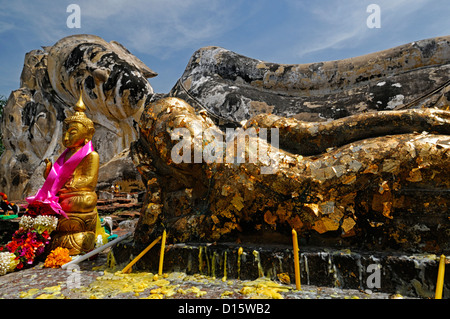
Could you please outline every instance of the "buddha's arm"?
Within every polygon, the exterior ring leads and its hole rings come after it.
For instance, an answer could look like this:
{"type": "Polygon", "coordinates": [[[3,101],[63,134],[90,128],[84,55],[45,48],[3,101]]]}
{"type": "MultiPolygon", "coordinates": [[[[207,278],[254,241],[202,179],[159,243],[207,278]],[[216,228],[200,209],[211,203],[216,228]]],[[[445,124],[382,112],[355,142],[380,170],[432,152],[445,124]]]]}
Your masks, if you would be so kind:
{"type": "Polygon", "coordinates": [[[46,165],[46,167],[43,174],[45,180],[47,178],[49,174],[52,167],[52,163],[47,157],[44,161],[46,165]]]}
{"type": "Polygon", "coordinates": [[[286,118],[271,114],[258,114],[246,123],[245,128],[253,127],[260,128],[279,128],[279,144],[281,148],[292,153],[307,156],[324,153],[329,148],[342,146],[357,141],[381,136],[403,134],[426,131],[447,135],[450,134],[450,112],[443,110],[428,108],[430,109],[415,109],[395,111],[383,111],[362,113],[331,121],[323,122],[306,122],[291,118],[286,118]]]}

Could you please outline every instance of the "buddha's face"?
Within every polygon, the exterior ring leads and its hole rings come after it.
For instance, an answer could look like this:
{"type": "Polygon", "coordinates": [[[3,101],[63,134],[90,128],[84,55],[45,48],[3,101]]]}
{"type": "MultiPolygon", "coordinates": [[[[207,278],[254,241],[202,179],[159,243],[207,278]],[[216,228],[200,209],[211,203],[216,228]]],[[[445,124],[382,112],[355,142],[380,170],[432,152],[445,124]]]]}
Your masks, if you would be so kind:
{"type": "Polygon", "coordinates": [[[84,146],[86,142],[90,140],[89,132],[87,128],[82,124],[78,122],[72,122],[66,125],[63,134],[63,145],[67,148],[76,148],[84,146]]]}

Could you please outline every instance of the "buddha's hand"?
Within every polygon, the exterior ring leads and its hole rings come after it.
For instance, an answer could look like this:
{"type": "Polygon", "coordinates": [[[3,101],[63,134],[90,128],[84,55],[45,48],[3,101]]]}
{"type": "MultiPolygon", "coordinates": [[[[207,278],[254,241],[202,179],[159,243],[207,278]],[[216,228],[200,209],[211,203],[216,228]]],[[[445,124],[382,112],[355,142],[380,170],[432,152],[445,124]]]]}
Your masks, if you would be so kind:
{"type": "Polygon", "coordinates": [[[46,165],[46,167],[44,171],[44,178],[46,179],[49,174],[52,167],[52,162],[47,158],[45,159],[44,160],[44,161],[46,165]]]}

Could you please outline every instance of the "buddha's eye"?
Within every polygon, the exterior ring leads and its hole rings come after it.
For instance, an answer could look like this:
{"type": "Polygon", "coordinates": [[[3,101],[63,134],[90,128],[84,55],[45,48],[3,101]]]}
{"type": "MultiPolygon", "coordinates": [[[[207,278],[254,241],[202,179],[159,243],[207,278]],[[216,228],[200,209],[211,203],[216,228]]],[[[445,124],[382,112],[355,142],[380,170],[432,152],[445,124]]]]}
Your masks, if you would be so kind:
{"type": "Polygon", "coordinates": [[[74,135],[78,133],[79,132],[75,129],[73,129],[69,131],[70,136],[71,135],[74,135]]]}

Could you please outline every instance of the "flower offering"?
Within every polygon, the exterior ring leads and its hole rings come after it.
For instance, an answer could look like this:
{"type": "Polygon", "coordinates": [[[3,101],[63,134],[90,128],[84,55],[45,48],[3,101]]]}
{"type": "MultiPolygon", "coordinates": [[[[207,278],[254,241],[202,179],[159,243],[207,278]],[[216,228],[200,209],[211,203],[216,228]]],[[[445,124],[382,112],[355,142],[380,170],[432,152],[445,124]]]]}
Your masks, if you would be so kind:
{"type": "Polygon", "coordinates": [[[47,244],[49,244],[51,238],[50,235],[56,228],[58,223],[58,219],[56,216],[48,215],[39,215],[35,217],[28,215],[23,215],[19,223],[19,228],[13,235],[11,241],[7,243],[4,247],[0,247],[1,252],[0,255],[0,275],[4,275],[8,272],[12,271],[16,268],[21,269],[26,265],[32,265],[36,257],[43,253],[47,244]],[[3,252],[6,248],[7,252],[3,252]]]}

